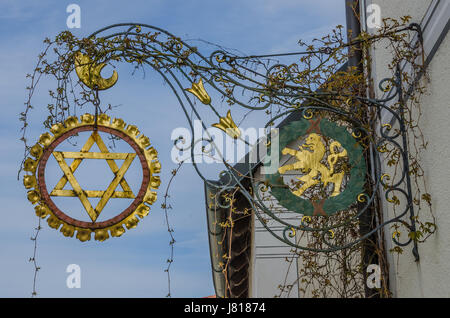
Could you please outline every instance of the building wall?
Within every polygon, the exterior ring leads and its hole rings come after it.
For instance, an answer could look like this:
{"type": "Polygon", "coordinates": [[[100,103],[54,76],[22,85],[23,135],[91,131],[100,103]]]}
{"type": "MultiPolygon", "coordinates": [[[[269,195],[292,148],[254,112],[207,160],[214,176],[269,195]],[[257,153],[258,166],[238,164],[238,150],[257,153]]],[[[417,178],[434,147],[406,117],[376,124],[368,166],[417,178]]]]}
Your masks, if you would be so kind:
{"type": "MultiPolygon", "coordinates": [[[[390,287],[394,297],[450,297],[450,250],[447,245],[450,240],[450,214],[448,210],[448,198],[450,194],[450,152],[449,144],[450,136],[449,122],[450,118],[450,109],[449,105],[450,95],[449,83],[450,79],[450,41],[447,35],[443,40],[439,48],[428,66],[429,83],[426,83],[428,91],[421,101],[422,116],[420,122],[420,127],[428,143],[427,150],[420,150],[420,162],[424,170],[428,191],[432,196],[432,206],[438,228],[437,232],[424,243],[419,245],[420,261],[416,263],[411,252],[412,244],[404,248],[404,252],[398,257],[388,252],[388,257],[390,265],[390,287]]],[[[428,26],[424,36],[426,59],[436,41],[438,33],[447,22],[449,18],[448,1],[402,0],[373,0],[380,6],[382,16],[396,18],[409,14],[412,18],[411,22],[421,23],[428,26]],[[434,5],[440,5],[429,22],[425,21],[428,17],[431,9],[434,5]],[[437,24],[437,18],[443,21],[437,24]],[[441,26],[433,27],[433,23],[441,26]]],[[[390,60],[390,53],[380,44],[372,53],[374,64],[374,82],[376,83],[383,78],[392,76],[387,71],[386,65],[390,60]]],[[[384,201],[384,217],[389,218],[393,217],[392,205],[384,201]]],[[[386,229],[386,241],[388,249],[394,246],[391,239],[393,231],[386,229]]],[[[434,221],[426,214],[426,207],[420,216],[423,221],[434,221]]],[[[385,165],[384,170],[389,173],[389,169],[385,165]]],[[[381,96],[381,92],[377,92],[377,97],[381,96]]],[[[413,194],[416,190],[413,185],[413,194]]],[[[423,78],[422,83],[427,80],[423,78]]]]}
{"type": "MultiPolygon", "coordinates": [[[[298,298],[298,279],[297,256],[293,252],[291,247],[278,240],[268,232],[263,226],[260,221],[256,219],[254,225],[254,242],[252,256],[253,256],[252,277],[252,285],[250,289],[250,293],[251,297],[266,298],[280,297],[281,298],[298,298]],[[292,285],[292,289],[281,289],[280,286],[292,285]]],[[[277,234],[281,234],[281,227],[279,228],[272,228],[277,234]]]]}
{"type": "MultiPolygon", "coordinates": [[[[251,274],[252,280],[250,293],[251,297],[265,297],[298,298],[298,284],[299,278],[298,274],[296,250],[288,245],[280,241],[267,231],[259,219],[253,214],[254,229],[253,233],[252,268],[251,274]],[[279,288],[285,285],[293,285],[290,290],[279,288]]],[[[294,213],[288,211],[277,203],[276,199],[260,191],[259,193],[261,197],[265,196],[264,203],[274,211],[278,217],[288,222],[294,222],[299,216],[294,213]]],[[[274,221],[269,221],[268,225],[277,235],[282,236],[282,231],[284,227],[279,224],[272,224],[274,221]]],[[[263,179],[259,168],[255,175],[256,180],[263,179]]],[[[287,156],[283,156],[280,161],[282,163],[288,160],[287,156]]],[[[264,213],[259,211],[260,215],[264,218],[264,213]]]]}

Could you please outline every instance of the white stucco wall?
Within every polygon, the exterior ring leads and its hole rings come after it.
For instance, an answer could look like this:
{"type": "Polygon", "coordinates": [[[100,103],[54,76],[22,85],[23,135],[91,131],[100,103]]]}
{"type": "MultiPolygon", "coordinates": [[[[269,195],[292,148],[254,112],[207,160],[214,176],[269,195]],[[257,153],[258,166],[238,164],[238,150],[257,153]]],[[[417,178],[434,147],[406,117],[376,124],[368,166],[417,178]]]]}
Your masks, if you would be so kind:
{"type": "Polygon", "coordinates": [[[432,203],[438,231],[423,244],[419,245],[420,260],[419,264],[412,264],[412,257],[408,253],[401,256],[399,260],[398,266],[394,266],[396,270],[396,284],[393,288],[398,297],[450,297],[450,249],[448,245],[450,241],[450,214],[448,208],[448,199],[450,195],[450,142],[450,131],[449,127],[450,115],[450,91],[449,87],[450,77],[450,41],[447,35],[429,67],[430,82],[428,95],[423,98],[421,104],[424,111],[421,126],[426,139],[429,143],[427,148],[422,154],[421,164],[424,169],[425,179],[429,192],[432,196],[432,203]]]}
{"type": "MultiPolygon", "coordinates": [[[[257,217],[253,214],[253,234],[251,283],[250,293],[251,297],[259,298],[264,297],[272,298],[276,296],[282,298],[295,298],[299,297],[298,288],[298,268],[296,250],[290,246],[280,241],[267,231],[264,226],[257,217]],[[284,286],[287,285],[292,285],[292,290],[281,290],[279,286],[284,286]]],[[[264,199],[265,203],[279,218],[289,222],[296,222],[300,216],[297,214],[288,211],[277,203],[276,199],[266,193],[259,192],[260,196],[264,199]]],[[[274,222],[269,220],[271,218],[266,216],[269,221],[267,225],[278,235],[282,237],[283,226],[274,222]]],[[[291,156],[285,155],[280,158],[281,163],[287,162],[291,156]]],[[[255,175],[256,180],[262,180],[261,172],[259,168],[255,175]]],[[[299,142],[289,145],[294,147],[299,142]]],[[[259,211],[263,218],[265,213],[259,211]]]]}
{"type": "MultiPolygon", "coordinates": [[[[450,215],[448,207],[448,199],[450,195],[450,135],[450,109],[449,105],[450,97],[450,39],[446,36],[430,64],[428,70],[430,82],[427,84],[428,92],[421,100],[422,115],[420,126],[428,143],[427,149],[420,152],[420,162],[425,174],[425,180],[429,192],[432,196],[432,204],[438,231],[424,243],[419,245],[420,262],[416,263],[411,252],[412,244],[404,248],[404,252],[399,257],[389,254],[390,272],[390,287],[394,297],[450,297],[450,249],[447,244],[450,240],[450,215]]],[[[435,5],[437,1],[413,0],[377,0],[372,2],[380,5],[382,16],[397,18],[404,15],[409,15],[413,18],[411,22],[421,23],[430,5],[435,5]]],[[[390,54],[384,47],[378,46],[372,53],[374,64],[374,82],[378,83],[381,78],[392,76],[387,71],[386,65],[390,60],[390,54]]],[[[391,205],[384,201],[384,212],[385,218],[392,217],[391,205]]],[[[386,241],[388,249],[394,246],[391,240],[391,232],[388,228],[386,236],[386,241]]],[[[425,211],[420,215],[423,221],[431,220],[425,211]]],[[[429,52],[432,43],[427,43],[428,47],[426,51],[429,52]]],[[[433,31],[435,36],[437,31],[433,31]]]]}

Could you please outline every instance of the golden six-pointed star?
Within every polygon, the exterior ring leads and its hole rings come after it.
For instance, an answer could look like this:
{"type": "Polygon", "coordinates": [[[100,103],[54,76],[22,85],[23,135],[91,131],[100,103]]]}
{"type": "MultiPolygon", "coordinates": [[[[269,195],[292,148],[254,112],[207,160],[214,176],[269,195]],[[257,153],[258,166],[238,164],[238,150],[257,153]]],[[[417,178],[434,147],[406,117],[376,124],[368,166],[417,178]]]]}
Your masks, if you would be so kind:
{"type": "Polygon", "coordinates": [[[135,153],[110,153],[107,148],[98,132],[94,131],[90,136],[82,148],[80,152],[65,152],[55,151],[52,153],[57,162],[64,173],[64,175],[56,185],[49,196],[58,196],[73,197],[77,196],[94,223],[98,217],[110,198],[135,198],[134,194],[125,179],[124,176],[134,159],[136,155],[135,153]],[[74,173],[84,159],[105,159],[115,176],[105,191],[91,190],[83,190],[74,175],[74,173]],[[102,198],[94,209],[88,199],[90,197],[102,198]],[[101,152],[89,152],[91,148],[96,143],[101,152]],[[68,181],[74,190],[63,190],[68,181]],[[114,160],[124,160],[123,165],[119,168],[114,160]],[[65,159],[74,159],[70,166],[67,164],[65,159]],[[115,191],[119,184],[124,191],[115,191]]]}

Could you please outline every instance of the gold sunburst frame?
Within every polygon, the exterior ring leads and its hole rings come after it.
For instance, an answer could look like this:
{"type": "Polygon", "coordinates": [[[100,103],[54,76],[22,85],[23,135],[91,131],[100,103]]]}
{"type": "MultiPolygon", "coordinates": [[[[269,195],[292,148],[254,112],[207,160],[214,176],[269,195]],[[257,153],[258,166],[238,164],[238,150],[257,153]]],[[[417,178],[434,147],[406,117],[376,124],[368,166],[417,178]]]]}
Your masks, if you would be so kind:
{"type": "Polygon", "coordinates": [[[61,232],[65,237],[72,237],[76,234],[76,238],[83,242],[90,240],[93,231],[95,240],[104,241],[111,236],[119,238],[125,231],[124,224],[127,229],[135,228],[140,220],[149,213],[150,207],[157,199],[157,195],[155,191],[160,186],[160,177],[155,175],[160,172],[161,166],[157,156],[157,152],[150,144],[149,138],[140,133],[137,127],[133,125],[128,125],[120,118],[111,119],[105,114],[100,114],[96,123],[93,115],[86,114],[81,116],[80,120],[74,116],[68,118],[62,123],[55,124],[50,128],[51,133],[47,132],[41,135],[38,142],[30,150],[30,156],[24,161],[24,170],[29,173],[24,175],[23,182],[27,192],[28,199],[35,207],[36,214],[43,219],[47,219],[49,226],[61,232]],[[87,159],[105,159],[115,175],[113,180],[106,191],[90,191],[81,189],[73,174],[81,161],[87,159]],[[53,201],[50,196],[59,196],[78,197],[88,213],[92,222],[80,221],[69,216],[59,209],[53,201]],[[130,206],[114,217],[105,221],[95,222],[98,216],[108,200],[112,198],[135,198],[130,206]],[[141,164],[143,173],[142,183],[138,193],[135,197],[124,178],[125,173],[132,161],[137,156],[141,164]],[[57,146],[66,139],[84,131],[92,131],[92,134],[80,152],[62,152],[54,151],[57,146]],[[45,181],[45,170],[48,159],[52,153],[65,174],[49,194],[45,181]],[[130,154],[110,153],[102,141],[98,131],[111,134],[127,142],[135,152],[130,154]],[[95,209],[89,204],[88,197],[101,197],[100,201],[95,209]],[[93,143],[97,143],[101,153],[88,152],[93,143]],[[124,159],[124,164],[119,168],[113,159],[124,159]],[[64,185],[69,182],[74,190],[63,190],[64,185]],[[65,162],[65,157],[74,159],[69,167],[65,162]],[[120,184],[124,191],[115,191],[120,184]]]}

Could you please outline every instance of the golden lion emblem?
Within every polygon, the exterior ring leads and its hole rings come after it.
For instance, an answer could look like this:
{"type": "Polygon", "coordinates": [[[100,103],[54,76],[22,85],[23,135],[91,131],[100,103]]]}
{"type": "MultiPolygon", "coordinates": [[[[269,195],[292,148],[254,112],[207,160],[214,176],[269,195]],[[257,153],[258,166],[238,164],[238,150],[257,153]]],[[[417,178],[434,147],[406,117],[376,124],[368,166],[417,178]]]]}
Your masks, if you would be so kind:
{"type": "Polygon", "coordinates": [[[307,136],[305,143],[299,147],[299,151],[285,147],[282,151],[283,155],[289,154],[290,155],[296,157],[297,161],[295,163],[283,166],[277,169],[281,175],[282,174],[290,170],[299,170],[306,175],[299,177],[295,177],[303,183],[300,188],[292,192],[294,195],[301,196],[305,190],[321,182],[322,182],[325,187],[330,183],[335,184],[331,196],[337,196],[340,192],[342,181],[344,177],[344,172],[335,173],[334,167],[338,159],[343,157],[347,157],[347,152],[345,149],[338,153],[338,149],[342,147],[340,143],[334,140],[330,145],[330,155],[327,156],[327,161],[329,165],[329,168],[323,164],[321,162],[326,152],[326,148],[319,135],[315,133],[312,133],[307,136]]]}

